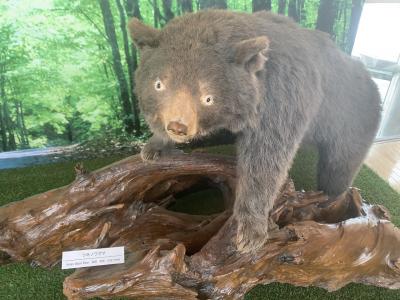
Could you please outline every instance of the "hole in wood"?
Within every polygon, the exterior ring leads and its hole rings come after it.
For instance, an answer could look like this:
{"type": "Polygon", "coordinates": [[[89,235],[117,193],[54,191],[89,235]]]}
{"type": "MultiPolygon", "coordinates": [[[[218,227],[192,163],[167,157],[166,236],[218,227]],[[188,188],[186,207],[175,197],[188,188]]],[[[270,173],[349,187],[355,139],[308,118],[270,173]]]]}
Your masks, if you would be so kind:
{"type": "Polygon", "coordinates": [[[174,195],[174,201],[166,208],[176,212],[180,212],[193,215],[211,215],[223,212],[225,209],[224,199],[222,191],[205,177],[198,182],[189,188],[180,192],[179,192],[174,195]]]}

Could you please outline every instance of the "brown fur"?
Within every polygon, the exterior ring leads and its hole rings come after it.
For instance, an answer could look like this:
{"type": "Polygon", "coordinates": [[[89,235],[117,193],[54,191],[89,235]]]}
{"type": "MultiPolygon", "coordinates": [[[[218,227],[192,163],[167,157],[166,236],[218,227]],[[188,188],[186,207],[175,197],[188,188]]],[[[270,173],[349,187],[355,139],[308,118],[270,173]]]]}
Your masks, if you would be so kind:
{"type": "Polygon", "coordinates": [[[141,63],[135,75],[137,93],[142,111],[154,134],[142,151],[143,159],[154,159],[172,150],[173,140],[181,142],[209,134],[221,129],[226,129],[237,134],[238,180],[234,212],[238,223],[238,245],[244,251],[256,249],[267,239],[268,223],[268,214],[291,165],[299,145],[305,141],[310,141],[318,147],[320,158],[318,166],[318,187],[333,197],[340,194],[351,184],[374,137],[380,120],[380,101],[377,89],[364,67],[342,53],[324,33],[300,28],[288,18],[264,12],[250,14],[216,10],[190,14],[174,19],[160,32],[133,19],[130,24],[132,38],[141,51],[141,63]],[[167,128],[170,121],[184,122],[190,129],[190,135],[177,137],[167,128]],[[166,88],[159,92],[153,87],[158,77],[166,88]]]}

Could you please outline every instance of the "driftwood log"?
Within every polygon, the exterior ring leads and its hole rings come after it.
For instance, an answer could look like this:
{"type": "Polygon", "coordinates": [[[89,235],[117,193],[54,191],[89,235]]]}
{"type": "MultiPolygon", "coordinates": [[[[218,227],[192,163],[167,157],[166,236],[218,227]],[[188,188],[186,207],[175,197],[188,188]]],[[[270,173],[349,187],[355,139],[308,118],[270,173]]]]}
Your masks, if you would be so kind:
{"type": "Polygon", "coordinates": [[[389,215],[384,207],[363,202],[357,189],[351,188],[337,199],[331,199],[318,192],[296,192],[289,180],[276,201],[270,220],[274,225],[268,242],[256,253],[239,254],[235,247],[236,225],[231,215],[235,182],[235,163],[234,158],[197,153],[190,155],[181,155],[151,163],[143,163],[138,156],[133,156],[92,173],[87,173],[80,164],[76,167],[77,177],[70,185],[43,193],[0,208],[0,264],[16,261],[26,261],[46,268],[54,266],[60,262],[62,251],[114,246],[125,246],[126,258],[124,264],[80,269],[64,280],[64,293],[70,299],[83,299],[97,296],[105,298],[121,296],[157,299],[239,299],[250,289],[260,283],[282,282],[302,286],[320,286],[332,292],[351,282],[357,282],[395,289],[400,289],[400,230],[389,221],[389,215]],[[193,215],[168,209],[180,197],[207,188],[217,188],[224,199],[224,211],[210,215],[193,215]]]}

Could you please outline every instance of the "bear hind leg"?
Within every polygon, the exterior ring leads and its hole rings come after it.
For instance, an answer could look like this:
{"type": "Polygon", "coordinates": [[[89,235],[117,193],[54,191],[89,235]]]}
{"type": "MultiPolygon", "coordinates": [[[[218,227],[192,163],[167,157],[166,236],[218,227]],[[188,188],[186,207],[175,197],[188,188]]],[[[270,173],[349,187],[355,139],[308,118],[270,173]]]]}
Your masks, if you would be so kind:
{"type": "Polygon", "coordinates": [[[369,148],[369,144],[362,143],[357,145],[355,143],[351,143],[346,145],[328,144],[320,145],[318,148],[319,152],[318,171],[317,177],[318,185],[318,189],[333,197],[337,196],[344,192],[350,186],[362,163],[369,148]]]}

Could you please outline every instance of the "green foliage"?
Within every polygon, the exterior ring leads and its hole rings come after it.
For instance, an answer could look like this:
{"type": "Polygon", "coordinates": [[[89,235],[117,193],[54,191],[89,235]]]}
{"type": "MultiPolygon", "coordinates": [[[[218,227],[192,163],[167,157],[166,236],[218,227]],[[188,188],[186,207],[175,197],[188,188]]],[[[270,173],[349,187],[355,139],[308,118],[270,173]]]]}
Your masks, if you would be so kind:
{"type": "Polygon", "coordinates": [[[1,34],[0,49],[8,54],[5,63],[7,67],[5,75],[7,79],[6,90],[7,94],[23,102],[25,120],[31,146],[42,146],[51,144],[51,140],[64,139],[68,142],[79,142],[91,136],[110,131],[121,132],[121,110],[115,81],[110,62],[110,52],[105,40],[98,8],[95,1],[43,1],[22,1],[24,5],[11,1],[2,7],[1,30],[5,34],[1,34]],[[73,127],[72,139],[68,140],[68,129],[73,127]]]}

